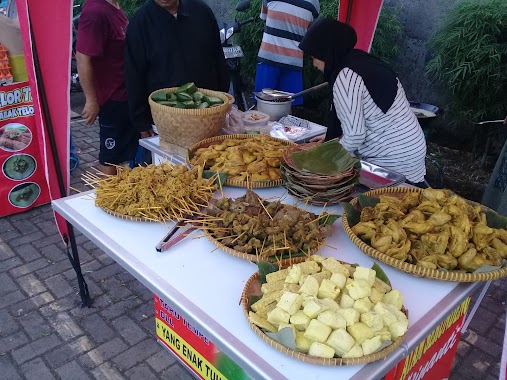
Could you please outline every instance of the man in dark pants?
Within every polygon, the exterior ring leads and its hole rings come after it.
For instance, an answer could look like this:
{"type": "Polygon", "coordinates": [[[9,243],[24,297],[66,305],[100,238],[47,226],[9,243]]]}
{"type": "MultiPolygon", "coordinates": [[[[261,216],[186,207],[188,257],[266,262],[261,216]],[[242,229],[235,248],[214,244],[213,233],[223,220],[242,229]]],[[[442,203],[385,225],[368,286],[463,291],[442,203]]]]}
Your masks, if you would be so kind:
{"type": "Polygon", "coordinates": [[[198,87],[225,92],[229,89],[229,77],[220,40],[217,22],[210,8],[200,0],[148,0],[136,13],[131,20],[127,30],[126,53],[125,57],[130,115],[135,126],[144,138],[153,135],[151,111],[148,102],[148,95],[157,89],[179,86],[188,82],[194,82],[198,87]]]}
{"type": "Polygon", "coordinates": [[[127,92],[125,84],[124,53],[125,38],[128,21],[117,0],[87,0],[84,6],[80,17],[76,48],[76,57],[80,80],[86,99],[82,115],[88,125],[92,124],[98,115],[100,128],[100,145],[99,156],[100,170],[106,174],[116,174],[116,166],[134,159],[138,146],[139,133],[131,124],[128,112],[127,92]]]}

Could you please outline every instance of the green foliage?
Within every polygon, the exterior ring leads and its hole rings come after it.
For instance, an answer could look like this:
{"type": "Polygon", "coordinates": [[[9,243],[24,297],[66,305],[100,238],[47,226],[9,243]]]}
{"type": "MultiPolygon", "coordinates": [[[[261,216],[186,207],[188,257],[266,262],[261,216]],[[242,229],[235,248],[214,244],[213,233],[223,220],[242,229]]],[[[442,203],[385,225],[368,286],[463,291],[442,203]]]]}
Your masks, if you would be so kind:
{"type": "Polygon", "coordinates": [[[431,42],[434,52],[434,56],[427,64],[428,73],[435,79],[441,81],[447,91],[449,99],[449,106],[448,113],[457,120],[470,120],[475,122],[490,119],[503,119],[507,113],[507,104],[505,100],[507,96],[507,2],[503,0],[466,0],[458,3],[450,12],[443,27],[434,36],[431,42]]]}
{"type": "MultiPolygon", "coordinates": [[[[129,19],[135,12],[146,0],[119,0],[120,5],[126,14],[129,19]]],[[[86,0],[74,0],[74,5],[82,5],[84,4],[86,0]]]]}

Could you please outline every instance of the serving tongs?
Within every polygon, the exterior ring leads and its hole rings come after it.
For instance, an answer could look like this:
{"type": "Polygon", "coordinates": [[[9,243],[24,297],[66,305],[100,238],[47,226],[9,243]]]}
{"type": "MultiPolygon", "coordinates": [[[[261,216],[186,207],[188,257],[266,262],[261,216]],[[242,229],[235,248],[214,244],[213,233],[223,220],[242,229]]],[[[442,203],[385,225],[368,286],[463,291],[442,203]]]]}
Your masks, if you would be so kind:
{"type": "Polygon", "coordinates": [[[196,229],[199,224],[197,220],[191,223],[194,227],[188,227],[182,232],[176,235],[176,232],[187,225],[190,222],[186,219],[184,219],[175,224],[174,226],[163,239],[159,242],[155,248],[157,252],[162,252],[170,248],[185,238],[189,235],[196,229]]]}
{"type": "Polygon", "coordinates": [[[255,94],[257,98],[267,101],[278,102],[290,101],[296,98],[318,90],[328,87],[328,83],[325,82],[296,93],[285,92],[283,91],[275,90],[268,88],[264,88],[262,91],[255,94]]]}

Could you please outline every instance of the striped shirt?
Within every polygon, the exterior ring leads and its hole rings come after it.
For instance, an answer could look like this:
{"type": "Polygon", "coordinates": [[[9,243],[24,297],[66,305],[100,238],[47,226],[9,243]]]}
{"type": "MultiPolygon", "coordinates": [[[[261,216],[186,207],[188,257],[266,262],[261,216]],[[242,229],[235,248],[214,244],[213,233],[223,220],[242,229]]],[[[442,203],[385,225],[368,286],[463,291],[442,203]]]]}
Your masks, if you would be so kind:
{"type": "Polygon", "coordinates": [[[258,61],[292,69],[301,70],[303,66],[303,53],[298,46],[313,20],[318,17],[320,9],[320,5],[318,0],[284,0],[280,1],[264,0],[260,16],[265,22],[263,37],[258,56],[258,61]]]}
{"type": "Polygon", "coordinates": [[[349,68],[344,68],[339,73],[333,87],[333,100],[337,115],[342,124],[343,134],[340,142],[349,153],[358,155],[364,160],[404,175],[411,182],[422,182],[426,173],[425,163],[426,147],[425,137],[415,115],[411,110],[401,83],[398,81],[397,96],[385,115],[373,100],[361,77],[355,72],[349,68]]]}

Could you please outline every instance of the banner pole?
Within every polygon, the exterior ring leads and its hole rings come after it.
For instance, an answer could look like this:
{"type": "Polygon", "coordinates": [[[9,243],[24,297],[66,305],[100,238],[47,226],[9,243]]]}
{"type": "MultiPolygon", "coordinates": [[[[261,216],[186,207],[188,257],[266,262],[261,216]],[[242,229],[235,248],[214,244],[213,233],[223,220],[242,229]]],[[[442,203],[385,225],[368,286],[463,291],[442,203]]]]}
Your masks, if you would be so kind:
{"type": "MultiPolygon", "coordinates": [[[[33,33],[29,11],[28,9],[28,15],[30,26],[30,34],[32,41],[32,51],[34,62],[35,73],[37,80],[37,86],[41,105],[43,110],[42,115],[46,129],[48,135],[59,186],[60,194],[62,198],[67,196],[62,170],[60,165],[60,161],[53,128],[42,75],[36,46],[36,42],[33,33]]],[[[69,236],[63,235],[64,242],[67,246],[67,251],[70,262],[76,272],[81,300],[81,307],[91,306],[91,301],[86,282],[82,274],[78,250],[72,225],[67,220],[67,224],[69,236]],[[68,251],[69,242],[71,247],[72,255],[68,251]]]]}

